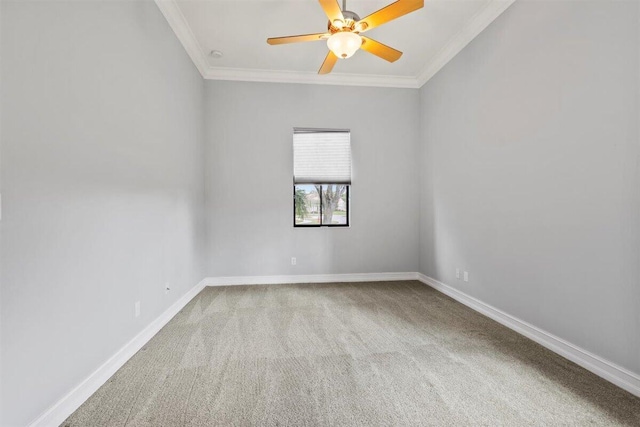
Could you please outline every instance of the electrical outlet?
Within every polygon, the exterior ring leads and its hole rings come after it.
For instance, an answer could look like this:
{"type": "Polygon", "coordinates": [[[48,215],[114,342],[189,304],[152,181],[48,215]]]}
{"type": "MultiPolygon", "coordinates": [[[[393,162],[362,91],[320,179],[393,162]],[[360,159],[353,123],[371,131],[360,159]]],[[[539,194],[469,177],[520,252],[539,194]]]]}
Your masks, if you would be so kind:
{"type": "Polygon", "coordinates": [[[169,293],[171,289],[170,287],[170,283],[168,282],[166,282],[165,285],[165,294],[168,294],[169,293]]]}
{"type": "Polygon", "coordinates": [[[140,315],[141,310],[141,306],[140,301],[136,301],[138,302],[135,302],[135,317],[139,317],[140,315]]]}
{"type": "Polygon", "coordinates": [[[467,282],[469,281],[469,273],[466,271],[464,271],[464,281],[467,282]]]}
{"type": "Polygon", "coordinates": [[[460,269],[458,268],[456,268],[456,279],[460,279],[460,269]]]}
{"type": "Polygon", "coordinates": [[[292,257],[291,260],[291,265],[296,265],[297,263],[296,257],[292,257]]]}

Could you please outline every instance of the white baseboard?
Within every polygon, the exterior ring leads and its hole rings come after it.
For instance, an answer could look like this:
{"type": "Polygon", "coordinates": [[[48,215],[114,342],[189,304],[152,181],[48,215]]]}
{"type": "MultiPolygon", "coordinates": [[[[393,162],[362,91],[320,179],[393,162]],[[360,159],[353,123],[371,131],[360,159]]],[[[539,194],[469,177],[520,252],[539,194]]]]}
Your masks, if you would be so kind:
{"type": "Polygon", "coordinates": [[[255,284],[275,284],[385,281],[418,280],[536,342],[633,394],[640,397],[640,376],[504,312],[439,281],[417,272],[400,272],[395,273],[328,274],[314,275],[208,277],[185,294],[81,383],[29,425],[29,427],[46,427],[59,425],[81,405],[141,348],[189,302],[206,286],[246,285],[255,284]]]}
{"type": "Polygon", "coordinates": [[[204,280],[206,286],[252,285],[314,283],[366,282],[383,281],[418,280],[418,273],[414,272],[389,272],[387,273],[366,273],[344,274],[327,274],[305,275],[285,275],[263,276],[241,276],[219,277],[209,277],[204,280]]]}
{"type": "Polygon", "coordinates": [[[210,277],[203,280],[207,286],[248,285],[262,284],[354,282],[408,280],[418,280],[447,295],[476,311],[481,313],[528,338],[542,345],[552,351],[635,395],[640,397],[640,376],[558,337],[517,318],[445,284],[418,272],[402,272],[398,273],[327,274],[317,275],[248,276],[218,277],[210,277]]]}
{"type": "Polygon", "coordinates": [[[191,300],[205,287],[204,279],[174,303],[108,360],[72,390],[28,426],[31,427],[45,427],[58,426],[79,407],[121,367],[139,350],[191,300]]]}
{"type": "Polygon", "coordinates": [[[635,395],[640,397],[640,376],[568,342],[485,303],[452,287],[418,272],[418,280],[458,301],[463,304],[538,343],[552,351],[603,378],[623,389],[635,395]]]}

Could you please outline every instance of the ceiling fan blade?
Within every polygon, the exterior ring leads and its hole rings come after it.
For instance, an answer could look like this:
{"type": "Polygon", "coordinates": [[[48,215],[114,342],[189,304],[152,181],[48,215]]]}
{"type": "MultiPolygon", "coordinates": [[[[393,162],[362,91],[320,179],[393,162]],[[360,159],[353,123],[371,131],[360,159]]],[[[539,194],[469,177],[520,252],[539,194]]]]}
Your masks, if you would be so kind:
{"type": "Polygon", "coordinates": [[[344,19],[338,0],[318,0],[325,13],[329,19],[330,22],[332,23],[336,20],[344,21],[344,19]]]}
{"type": "Polygon", "coordinates": [[[302,42],[306,42],[322,40],[327,38],[331,35],[327,33],[314,33],[316,34],[299,35],[282,37],[270,38],[267,39],[267,43],[271,45],[275,45],[293,43],[302,42]]]}
{"type": "Polygon", "coordinates": [[[360,33],[371,30],[371,29],[419,9],[424,6],[424,0],[397,0],[397,1],[367,16],[359,21],[357,22],[364,28],[358,32],[360,33]]]}
{"type": "Polygon", "coordinates": [[[318,74],[327,74],[331,72],[334,66],[338,59],[338,57],[331,51],[329,51],[323,63],[318,72],[318,74]]]}
{"type": "Polygon", "coordinates": [[[402,56],[402,52],[367,37],[361,36],[363,42],[360,48],[366,51],[390,62],[394,62],[402,56]]]}

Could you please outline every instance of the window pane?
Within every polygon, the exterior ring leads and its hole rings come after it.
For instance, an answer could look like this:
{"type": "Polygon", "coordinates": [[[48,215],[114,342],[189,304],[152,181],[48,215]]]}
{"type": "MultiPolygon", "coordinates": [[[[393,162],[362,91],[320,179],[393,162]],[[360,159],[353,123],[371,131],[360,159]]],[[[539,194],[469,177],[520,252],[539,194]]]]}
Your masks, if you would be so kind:
{"type": "Polygon", "coordinates": [[[348,222],[347,199],[347,185],[337,184],[331,185],[322,185],[322,211],[323,209],[322,222],[323,225],[346,225],[348,222]]]}
{"type": "Polygon", "coordinates": [[[295,185],[294,204],[294,215],[295,225],[318,225],[320,222],[320,197],[314,185],[295,185]]]}

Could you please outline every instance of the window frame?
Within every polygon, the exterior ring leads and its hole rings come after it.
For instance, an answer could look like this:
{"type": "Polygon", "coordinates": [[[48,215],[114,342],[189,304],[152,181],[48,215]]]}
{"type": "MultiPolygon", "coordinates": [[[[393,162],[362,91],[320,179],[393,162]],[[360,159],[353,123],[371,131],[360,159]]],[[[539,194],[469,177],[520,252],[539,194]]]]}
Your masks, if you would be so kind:
{"type": "MultiPolygon", "coordinates": [[[[322,190],[319,195],[320,200],[319,213],[319,217],[320,223],[316,224],[309,224],[305,225],[301,224],[296,224],[296,206],[295,202],[296,184],[293,184],[293,191],[292,203],[293,211],[293,224],[294,228],[314,228],[327,227],[350,228],[350,190],[351,184],[346,184],[346,222],[345,224],[322,224],[323,210],[323,201],[322,190]]],[[[328,185],[345,185],[345,184],[334,184],[328,183],[326,184],[297,184],[300,185],[319,185],[323,186],[328,185]]]]}

